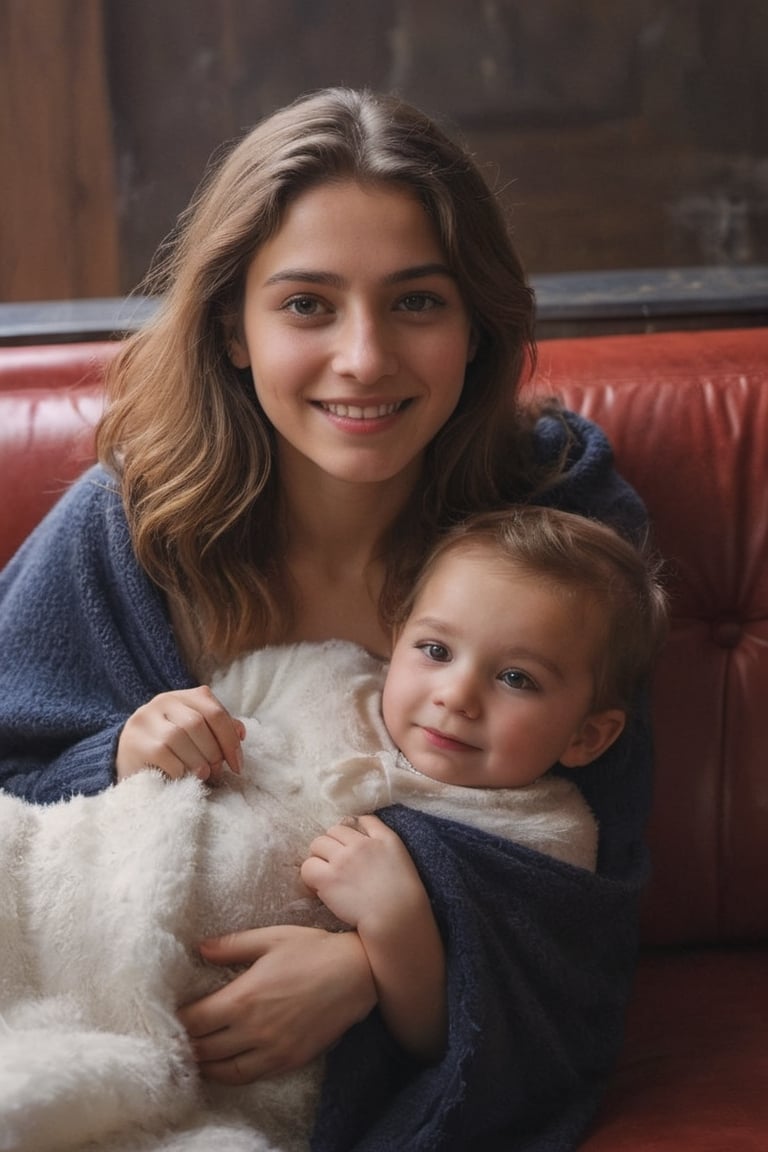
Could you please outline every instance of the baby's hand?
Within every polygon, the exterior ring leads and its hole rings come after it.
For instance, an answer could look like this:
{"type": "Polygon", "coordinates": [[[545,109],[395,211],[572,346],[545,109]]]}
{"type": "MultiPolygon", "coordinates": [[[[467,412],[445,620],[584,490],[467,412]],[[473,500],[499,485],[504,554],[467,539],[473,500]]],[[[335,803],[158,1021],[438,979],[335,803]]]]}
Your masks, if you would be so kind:
{"type": "Polygon", "coordinates": [[[340,920],[363,932],[371,921],[397,923],[404,909],[423,896],[423,885],[410,855],[399,837],[375,816],[363,816],[330,828],[326,834],[315,839],[310,846],[310,854],[301,867],[302,880],[340,920]]]}
{"type": "Polygon", "coordinates": [[[216,784],[221,778],[225,762],[238,775],[243,765],[241,743],[246,731],[241,721],[234,719],[206,685],[194,688],[159,694],[134,712],[125,725],[119,739],[116,758],[116,774],[118,781],[145,769],[157,769],[174,780],[192,774],[205,781],[216,784]]]}
{"type": "Polygon", "coordinates": [[[376,817],[362,816],[353,825],[339,824],[311,843],[311,854],[301,867],[302,879],[338,918],[354,927],[364,950],[371,971],[383,1019],[396,1039],[419,1059],[432,1063],[444,1051],[447,1033],[446,981],[444,948],[426,889],[401,838],[376,817]]]}

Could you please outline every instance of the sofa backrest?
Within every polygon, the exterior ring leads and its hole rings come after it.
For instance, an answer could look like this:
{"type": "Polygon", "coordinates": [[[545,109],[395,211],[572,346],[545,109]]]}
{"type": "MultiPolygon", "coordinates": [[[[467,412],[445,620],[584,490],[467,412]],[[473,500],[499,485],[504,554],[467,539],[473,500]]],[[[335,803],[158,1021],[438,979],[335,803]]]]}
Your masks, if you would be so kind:
{"type": "Polygon", "coordinates": [[[104,365],[116,350],[116,344],[106,343],[0,347],[0,557],[0,568],[5,564],[31,530],[62,493],[67,484],[93,461],[93,428],[102,409],[102,384],[104,365]]]}
{"type": "MultiPolygon", "coordinates": [[[[646,500],[657,546],[667,560],[672,601],[672,632],[657,671],[653,696],[653,717],[656,746],[655,797],[649,834],[654,870],[643,908],[643,939],[652,944],[765,940],[768,936],[768,494],[768,330],[755,329],[582,338],[542,342],[534,388],[556,395],[603,426],[614,444],[618,467],[646,500]]],[[[4,562],[67,484],[92,459],[92,426],[101,408],[100,371],[114,344],[0,348],[0,565],[4,562]]]]}
{"type": "Polygon", "coordinates": [[[541,344],[537,382],[604,427],[613,443],[618,467],[646,501],[657,547],[667,562],[672,605],[672,632],[658,666],[652,698],[656,757],[653,814],[649,835],[654,869],[644,908],[644,939],[656,943],[768,939],[768,330],[753,329],[606,337],[541,344]]]}

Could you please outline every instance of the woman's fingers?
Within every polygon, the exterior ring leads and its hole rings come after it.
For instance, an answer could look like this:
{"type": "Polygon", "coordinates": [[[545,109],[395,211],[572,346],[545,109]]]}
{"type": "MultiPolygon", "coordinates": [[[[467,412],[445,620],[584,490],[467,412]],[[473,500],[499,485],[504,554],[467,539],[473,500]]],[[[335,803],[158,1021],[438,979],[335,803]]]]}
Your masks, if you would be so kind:
{"type": "Polygon", "coordinates": [[[300,1067],[335,1043],[346,1029],[369,1013],[376,999],[376,991],[364,949],[355,933],[333,933],[290,925],[250,930],[202,943],[201,952],[206,959],[217,964],[248,964],[228,985],[177,1011],[180,1021],[192,1039],[203,1078],[235,1084],[300,1067]]]}
{"type": "Polygon", "coordinates": [[[206,1080],[232,1086],[245,1085],[266,1076],[274,1076],[291,1069],[291,1064],[275,1067],[273,1060],[267,1060],[261,1051],[254,1049],[250,1049],[222,1060],[214,1057],[209,1060],[199,1059],[200,1075],[206,1080]]]}
{"type": "Polygon", "coordinates": [[[159,725],[164,739],[179,759],[187,763],[196,759],[200,764],[219,765],[225,760],[234,772],[239,772],[242,765],[242,757],[238,727],[229,713],[207,687],[202,687],[175,694],[169,694],[154,718],[159,725]]]}
{"type": "Polygon", "coordinates": [[[234,719],[206,686],[192,689],[160,694],[138,709],[126,722],[118,744],[116,763],[118,780],[150,766],[156,768],[173,779],[191,773],[204,780],[219,780],[225,761],[235,773],[241,772],[243,761],[240,743],[245,731],[242,722],[234,719]]]}
{"type": "MultiPolygon", "coordinates": [[[[235,980],[204,997],[181,1008],[177,1014],[185,1029],[193,1039],[210,1036],[223,1029],[228,1031],[227,1044],[231,1047],[233,1043],[232,1025],[236,1024],[241,1011],[237,995],[244,985],[235,980]]],[[[264,955],[268,953],[273,941],[273,934],[270,929],[251,929],[201,941],[198,946],[201,956],[209,963],[220,966],[252,965],[264,955]]],[[[220,1045],[215,1049],[219,1053],[227,1049],[220,1045]]],[[[208,1059],[219,1058],[207,1054],[208,1059]]]]}
{"type": "Polygon", "coordinates": [[[210,963],[223,966],[230,966],[253,963],[268,951],[278,930],[274,929],[255,928],[211,938],[200,941],[199,946],[201,954],[210,963]]]}

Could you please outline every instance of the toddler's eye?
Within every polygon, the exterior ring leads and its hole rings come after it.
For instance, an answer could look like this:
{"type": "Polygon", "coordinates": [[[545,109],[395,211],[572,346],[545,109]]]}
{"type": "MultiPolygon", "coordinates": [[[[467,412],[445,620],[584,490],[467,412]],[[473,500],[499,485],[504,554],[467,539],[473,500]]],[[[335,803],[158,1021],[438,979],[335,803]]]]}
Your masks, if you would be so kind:
{"type": "Polygon", "coordinates": [[[428,659],[437,662],[447,662],[450,658],[450,654],[447,648],[442,644],[435,642],[425,642],[415,646],[426,655],[428,659]]]}
{"type": "Polygon", "coordinates": [[[517,669],[508,669],[501,673],[498,677],[504,684],[511,688],[519,690],[535,690],[537,686],[534,680],[525,673],[517,669]]]}

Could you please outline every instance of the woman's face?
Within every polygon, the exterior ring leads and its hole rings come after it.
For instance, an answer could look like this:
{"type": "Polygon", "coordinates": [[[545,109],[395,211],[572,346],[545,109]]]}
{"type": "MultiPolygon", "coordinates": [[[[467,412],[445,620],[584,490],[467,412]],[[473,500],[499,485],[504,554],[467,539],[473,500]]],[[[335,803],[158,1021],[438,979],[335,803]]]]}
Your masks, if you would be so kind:
{"type": "Polygon", "coordinates": [[[425,449],[458,403],[473,345],[470,319],[456,283],[449,270],[434,225],[414,195],[395,185],[361,185],[348,180],[322,184],[301,194],[288,206],[279,231],[261,247],[248,268],[241,329],[230,353],[236,367],[251,367],[258,399],[276,432],[282,477],[310,487],[330,477],[353,484],[415,483],[425,449]]]}

